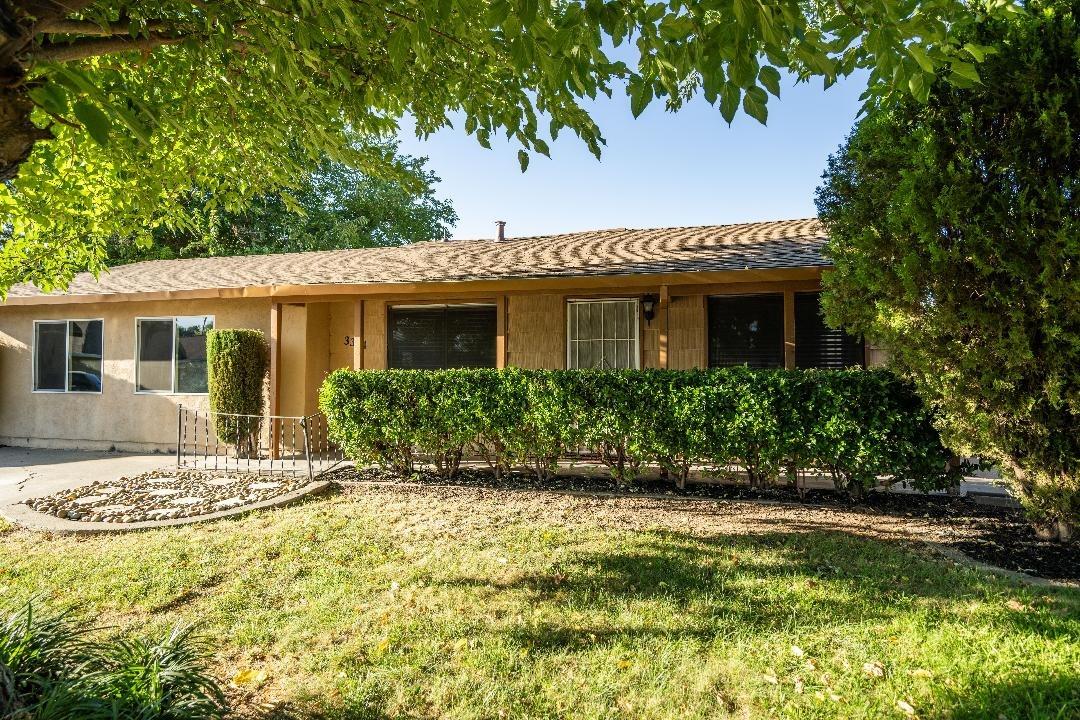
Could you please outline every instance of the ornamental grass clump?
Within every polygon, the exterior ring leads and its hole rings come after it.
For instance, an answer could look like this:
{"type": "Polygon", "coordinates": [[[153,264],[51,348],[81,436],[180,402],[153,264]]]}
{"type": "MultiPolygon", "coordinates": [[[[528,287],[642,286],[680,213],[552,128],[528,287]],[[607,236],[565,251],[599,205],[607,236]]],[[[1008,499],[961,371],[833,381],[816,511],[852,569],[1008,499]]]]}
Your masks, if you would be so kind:
{"type": "Polygon", "coordinates": [[[189,627],[177,626],[165,639],[137,638],[102,642],[89,639],[98,630],[77,618],[71,611],[57,613],[43,612],[35,601],[5,609],[0,617],[0,720],[189,720],[193,718],[212,720],[225,717],[227,707],[223,691],[207,669],[212,647],[189,627]]]}

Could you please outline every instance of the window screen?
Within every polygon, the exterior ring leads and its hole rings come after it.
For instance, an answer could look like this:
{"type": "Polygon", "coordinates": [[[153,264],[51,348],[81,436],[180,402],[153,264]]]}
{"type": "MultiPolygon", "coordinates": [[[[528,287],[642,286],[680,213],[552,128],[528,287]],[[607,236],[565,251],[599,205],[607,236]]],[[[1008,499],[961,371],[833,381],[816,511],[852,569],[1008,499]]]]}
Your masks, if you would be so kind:
{"type": "Polygon", "coordinates": [[[571,301],[568,305],[568,333],[567,364],[568,368],[636,369],[640,366],[638,306],[638,300],[591,300],[587,301],[571,301]]]}
{"type": "Polygon", "coordinates": [[[784,306],[782,294],[760,294],[756,295],[712,297],[708,299],[708,350],[710,367],[720,367],[744,365],[755,368],[784,368],[784,306]]]}
{"type": "Polygon", "coordinates": [[[400,369],[434,369],[496,366],[496,340],[497,310],[495,306],[434,306],[419,308],[390,308],[388,315],[388,367],[400,369]]]}
{"type": "Polygon", "coordinates": [[[206,349],[206,333],[214,327],[214,318],[210,315],[185,317],[137,320],[138,361],[136,374],[137,392],[146,392],[199,394],[208,392],[206,349]]]}
{"type": "Polygon", "coordinates": [[[103,322],[99,320],[41,321],[35,324],[34,363],[34,391],[87,392],[97,393],[101,391],[103,340],[103,322]]]}
{"type": "Polygon", "coordinates": [[[864,344],[860,338],[850,335],[842,330],[831,329],[825,324],[820,305],[820,293],[795,293],[795,352],[796,368],[823,368],[840,369],[853,366],[863,366],[865,362],[864,344]]]}

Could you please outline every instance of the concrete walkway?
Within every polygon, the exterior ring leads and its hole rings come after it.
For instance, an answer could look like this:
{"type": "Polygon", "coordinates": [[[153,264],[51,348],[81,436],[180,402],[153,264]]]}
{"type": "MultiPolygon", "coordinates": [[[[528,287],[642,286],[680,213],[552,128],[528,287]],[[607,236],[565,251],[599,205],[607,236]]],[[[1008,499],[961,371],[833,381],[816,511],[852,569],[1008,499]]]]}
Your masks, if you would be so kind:
{"type": "Polygon", "coordinates": [[[175,458],[164,454],[141,455],[111,452],[98,452],[0,447],[0,512],[10,506],[31,498],[44,496],[66,489],[78,487],[97,481],[107,482],[161,468],[174,466],[175,458]]]}

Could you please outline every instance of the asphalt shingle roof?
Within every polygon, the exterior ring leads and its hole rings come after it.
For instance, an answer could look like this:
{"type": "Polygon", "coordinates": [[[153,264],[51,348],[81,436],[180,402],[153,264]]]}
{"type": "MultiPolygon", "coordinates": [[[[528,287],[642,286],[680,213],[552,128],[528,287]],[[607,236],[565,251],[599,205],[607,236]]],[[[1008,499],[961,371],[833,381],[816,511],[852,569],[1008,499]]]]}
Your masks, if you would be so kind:
{"type": "MultiPolygon", "coordinates": [[[[72,296],[297,285],[422,283],[580,276],[622,275],[829,266],[820,250],[827,237],[816,218],[743,224],[651,229],[615,229],[507,239],[430,242],[394,247],[265,255],[153,261],[114,267],[98,279],[87,273],[79,274],[61,295],[72,296]]],[[[9,298],[27,298],[45,295],[34,286],[20,285],[11,288],[9,298]]]]}

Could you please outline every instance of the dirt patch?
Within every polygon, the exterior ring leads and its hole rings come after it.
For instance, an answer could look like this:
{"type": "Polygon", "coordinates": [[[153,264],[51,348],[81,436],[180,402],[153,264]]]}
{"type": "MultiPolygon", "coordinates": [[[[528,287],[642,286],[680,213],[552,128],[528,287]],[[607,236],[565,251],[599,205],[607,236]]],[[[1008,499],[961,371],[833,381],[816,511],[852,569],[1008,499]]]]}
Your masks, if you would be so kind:
{"type": "MultiPolygon", "coordinates": [[[[465,502],[431,509],[431,527],[458,527],[505,515],[507,494],[513,494],[512,514],[573,524],[632,529],[669,529],[701,534],[760,533],[775,531],[840,531],[870,538],[923,544],[928,542],[955,548],[977,561],[1053,580],[1080,581],[1080,543],[1060,544],[1039,540],[1020,510],[982,505],[967,498],[874,492],[858,503],[830,490],[810,490],[801,497],[794,489],[781,487],[760,489],[731,485],[692,485],[683,491],[666,482],[646,482],[622,489],[606,477],[558,476],[542,483],[530,475],[513,473],[496,480],[493,473],[481,470],[464,470],[450,485],[437,475],[422,473],[406,478],[378,470],[344,468],[322,479],[366,483],[346,490],[378,495],[381,503],[461,500],[465,502]],[[493,506],[479,513],[475,503],[493,506]]],[[[413,517],[422,525],[423,517],[413,517]]]]}

